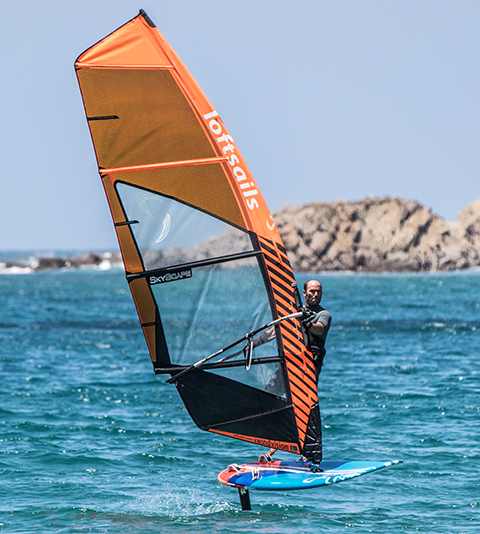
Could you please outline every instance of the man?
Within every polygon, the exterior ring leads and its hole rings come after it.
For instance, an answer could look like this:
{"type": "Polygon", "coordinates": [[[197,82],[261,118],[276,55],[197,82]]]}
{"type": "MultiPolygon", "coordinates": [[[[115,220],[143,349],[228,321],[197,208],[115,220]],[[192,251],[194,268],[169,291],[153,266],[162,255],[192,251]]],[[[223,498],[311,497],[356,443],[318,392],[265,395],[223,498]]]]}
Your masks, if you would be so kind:
{"type": "Polygon", "coordinates": [[[323,291],[321,283],[317,280],[309,280],[304,285],[303,294],[305,301],[305,307],[313,313],[311,317],[302,322],[307,332],[308,342],[307,347],[312,353],[314,358],[315,372],[317,380],[322,368],[324,358],[326,353],[325,344],[331,321],[331,316],[329,312],[323,308],[320,304],[322,297],[323,291]]]}
{"type": "MultiPolygon", "coordinates": [[[[326,353],[325,344],[331,321],[331,316],[329,312],[320,305],[323,293],[322,285],[318,280],[310,279],[304,285],[303,294],[307,311],[307,317],[301,320],[307,334],[307,347],[312,353],[314,359],[315,373],[317,381],[323,365],[323,361],[326,353]]],[[[271,457],[276,451],[276,449],[271,449],[268,453],[260,456],[259,461],[272,461],[271,457]]]]}

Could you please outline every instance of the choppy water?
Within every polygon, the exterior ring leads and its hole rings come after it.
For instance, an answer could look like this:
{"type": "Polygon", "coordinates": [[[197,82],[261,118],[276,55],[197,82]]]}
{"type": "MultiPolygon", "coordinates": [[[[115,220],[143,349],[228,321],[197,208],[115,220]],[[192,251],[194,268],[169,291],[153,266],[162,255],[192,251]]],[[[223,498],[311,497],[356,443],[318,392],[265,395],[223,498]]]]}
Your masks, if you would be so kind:
{"type": "Polygon", "coordinates": [[[326,459],[384,460],[401,458],[405,464],[330,487],[288,494],[251,492],[253,512],[240,512],[237,491],[218,484],[216,474],[230,463],[254,460],[262,448],[200,431],[193,425],[173,386],[165,384],[165,377],[154,375],[122,272],[75,271],[0,276],[0,345],[0,532],[121,532],[240,532],[325,533],[345,531],[382,533],[389,532],[480,533],[480,273],[420,275],[323,275],[324,304],[334,317],[320,389],[326,459]]]}

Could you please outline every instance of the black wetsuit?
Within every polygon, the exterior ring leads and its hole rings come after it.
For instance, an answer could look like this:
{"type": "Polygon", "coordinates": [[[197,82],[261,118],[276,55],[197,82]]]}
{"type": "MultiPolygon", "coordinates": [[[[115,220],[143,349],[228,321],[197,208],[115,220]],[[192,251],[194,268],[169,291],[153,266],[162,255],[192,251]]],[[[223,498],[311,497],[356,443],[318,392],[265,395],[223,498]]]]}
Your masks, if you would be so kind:
{"type": "Polygon", "coordinates": [[[321,371],[323,365],[323,361],[326,353],[325,344],[331,321],[331,317],[330,313],[318,304],[314,306],[308,306],[308,308],[316,313],[315,317],[311,319],[310,323],[316,323],[320,322],[324,325],[325,329],[321,336],[312,333],[308,327],[306,329],[308,340],[308,348],[312,353],[314,357],[315,370],[317,379],[321,371]]]}

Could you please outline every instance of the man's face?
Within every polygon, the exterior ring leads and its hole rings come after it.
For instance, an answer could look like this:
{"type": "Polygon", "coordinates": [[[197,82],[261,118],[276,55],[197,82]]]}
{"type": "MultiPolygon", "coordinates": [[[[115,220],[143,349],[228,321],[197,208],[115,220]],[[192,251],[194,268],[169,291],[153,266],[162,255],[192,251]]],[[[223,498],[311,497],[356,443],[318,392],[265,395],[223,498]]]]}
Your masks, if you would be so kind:
{"type": "Polygon", "coordinates": [[[308,306],[313,306],[319,304],[321,300],[322,296],[322,285],[317,281],[310,281],[307,286],[306,290],[302,291],[305,299],[305,304],[308,306]]]}

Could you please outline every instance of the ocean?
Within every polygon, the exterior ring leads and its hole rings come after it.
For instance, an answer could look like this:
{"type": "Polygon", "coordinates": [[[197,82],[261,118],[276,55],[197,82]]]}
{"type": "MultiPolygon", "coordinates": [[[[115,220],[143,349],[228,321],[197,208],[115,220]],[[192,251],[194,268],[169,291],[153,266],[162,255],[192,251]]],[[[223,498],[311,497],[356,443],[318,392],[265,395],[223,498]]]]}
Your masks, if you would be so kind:
{"type": "MultiPolygon", "coordinates": [[[[237,491],[217,483],[217,473],[233,462],[254,461],[264,448],[198,430],[190,419],[174,387],[165,383],[166,376],[155,376],[123,272],[115,269],[38,272],[0,275],[0,361],[0,532],[111,533],[183,532],[330,533],[477,533],[480,527],[480,272],[420,274],[318,274],[324,286],[323,304],[334,316],[319,386],[325,460],[404,460],[403,464],[332,486],[290,493],[251,492],[252,512],[241,512],[237,491]]],[[[311,275],[297,275],[299,286],[311,275]]]]}

